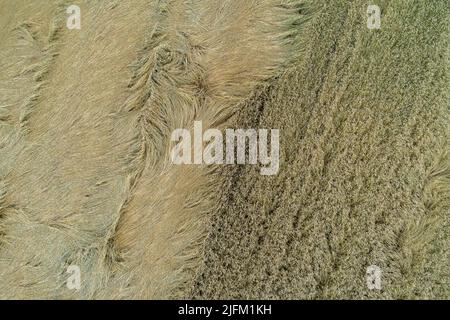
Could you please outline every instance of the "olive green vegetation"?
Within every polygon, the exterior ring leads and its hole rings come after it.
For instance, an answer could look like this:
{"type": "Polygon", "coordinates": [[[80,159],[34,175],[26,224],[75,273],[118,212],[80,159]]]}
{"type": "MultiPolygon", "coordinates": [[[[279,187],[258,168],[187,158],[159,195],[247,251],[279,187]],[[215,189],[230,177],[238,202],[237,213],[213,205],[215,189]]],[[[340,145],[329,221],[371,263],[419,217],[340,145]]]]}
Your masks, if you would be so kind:
{"type": "Polygon", "coordinates": [[[377,298],[382,299],[449,299],[449,257],[450,175],[449,144],[450,140],[449,67],[449,3],[445,1],[373,1],[382,8],[381,30],[369,30],[366,26],[365,10],[368,1],[317,1],[320,12],[304,35],[303,41],[308,44],[308,50],[292,67],[247,101],[236,117],[234,127],[280,128],[281,162],[279,175],[270,177],[260,176],[258,168],[245,166],[224,168],[224,191],[212,224],[213,230],[205,244],[205,256],[191,296],[196,298],[347,299],[377,298]],[[372,265],[381,267],[381,290],[369,290],[366,284],[366,269],[372,265]]]}

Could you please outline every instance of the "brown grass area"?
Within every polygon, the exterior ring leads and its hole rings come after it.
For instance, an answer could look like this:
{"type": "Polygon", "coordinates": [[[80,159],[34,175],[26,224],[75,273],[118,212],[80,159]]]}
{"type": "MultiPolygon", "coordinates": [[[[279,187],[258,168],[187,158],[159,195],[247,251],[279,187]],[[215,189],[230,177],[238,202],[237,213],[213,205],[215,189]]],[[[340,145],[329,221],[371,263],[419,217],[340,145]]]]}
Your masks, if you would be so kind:
{"type": "Polygon", "coordinates": [[[191,128],[194,120],[202,120],[205,127],[223,127],[242,99],[247,98],[257,84],[273,76],[297,54],[297,37],[304,14],[299,13],[301,1],[266,1],[162,1],[104,2],[78,1],[82,14],[81,30],[69,30],[65,28],[67,2],[49,2],[44,7],[25,2],[3,2],[4,12],[16,12],[5,20],[2,36],[9,39],[2,47],[2,64],[8,67],[1,80],[1,89],[6,91],[2,107],[0,180],[1,203],[0,295],[5,298],[175,298],[184,296],[200,262],[202,243],[208,230],[208,214],[212,208],[217,181],[207,167],[178,167],[171,165],[168,156],[170,132],[176,128],[191,128]],[[69,291],[65,285],[68,265],[80,265],[82,276],[82,291],[69,291]],[[17,25],[21,35],[13,33],[17,25]]]}

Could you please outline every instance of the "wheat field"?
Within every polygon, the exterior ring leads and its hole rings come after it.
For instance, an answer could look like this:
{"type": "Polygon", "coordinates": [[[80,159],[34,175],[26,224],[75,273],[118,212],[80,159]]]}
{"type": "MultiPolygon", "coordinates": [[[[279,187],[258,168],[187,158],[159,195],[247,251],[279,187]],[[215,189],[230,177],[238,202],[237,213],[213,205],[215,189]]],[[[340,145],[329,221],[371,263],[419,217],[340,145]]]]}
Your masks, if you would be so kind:
{"type": "Polygon", "coordinates": [[[203,0],[65,1],[0,0],[0,299],[449,299],[450,144],[449,3],[444,0],[203,0]],[[261,176],[257,165],[176,165],[170,161],[172,131],[180,127],[192,131],[195,121],[202,121],[204,128],[274,128],[280,130],[280,171],[274,176],[261,176]],[[366,285],[366,270],[372,264],[382,269],[382,288],[373,291],[366,285]],[[367,28],[367,6],[373,3],[381,8],[381,29],[367,28]],[[81,287],[75,291],[67,287],[68,268],[75,265],[81,271],[81,287]],[[69,5],[80,6],[81,29],[67,27],[69,5]]]}

